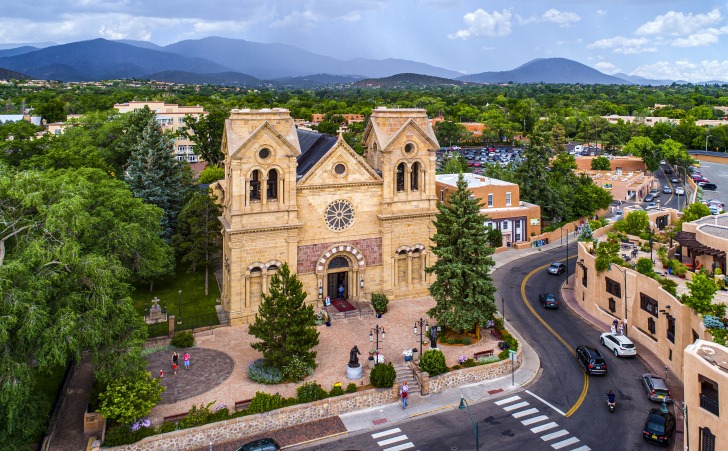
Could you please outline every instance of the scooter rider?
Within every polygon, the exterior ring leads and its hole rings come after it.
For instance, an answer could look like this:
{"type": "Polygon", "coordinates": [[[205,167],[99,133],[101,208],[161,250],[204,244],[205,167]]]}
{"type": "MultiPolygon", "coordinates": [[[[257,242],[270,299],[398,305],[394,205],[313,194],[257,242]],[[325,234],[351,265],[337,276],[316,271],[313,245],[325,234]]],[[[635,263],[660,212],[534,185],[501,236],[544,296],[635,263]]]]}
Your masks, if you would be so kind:
{"type": "Polygon", "coordinates": [[[611,390],[607,393],[608,401],[610,404],[614,404],[615,402],[615,395],[611,390]]]}

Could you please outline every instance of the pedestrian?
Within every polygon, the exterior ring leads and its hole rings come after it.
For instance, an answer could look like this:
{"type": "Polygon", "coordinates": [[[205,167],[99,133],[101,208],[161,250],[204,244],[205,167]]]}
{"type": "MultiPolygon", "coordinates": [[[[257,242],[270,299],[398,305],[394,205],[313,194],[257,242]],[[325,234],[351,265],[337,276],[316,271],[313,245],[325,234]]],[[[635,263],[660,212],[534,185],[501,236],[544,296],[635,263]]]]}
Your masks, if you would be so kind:
{"type": "Polygon", "coordinates": [[[342,299],[344,298],[344,289],[343,284],[339,286],[338,290],[339,294],[339,298],[342,299]]]}
{"type": "Polygon", "coordinates": [[[176,376],[178,366],[177,363],[173,363],[172,366],[174,376],[175,374],[176,376]]]}
{"type": "Polygon", "coordinates": [[[620,325],[619,329],[619,333],[620,335],[624,335],[624,328],[625,326],[623,321],[620,325]]]}
{"type": "Polygon", "coordinates": [[[406,409],[407,405],[408,392],[409,388],[407,382],[403,381],[402,387],[400,389],[400,395],[402,399],[402,410],[406,409]]]}
{"type": "Polygon", "coordinates": [[[616,334],[617,330],[614,324],[612,324],[611,327],[611,332],[612,334],[616,334]]]}
{"type": "Polygon", "coordinates": [[[612,324],[614,334],[615,332],[616,334],[617,327],[618,329],[619,321],[616,319],[615,319],[612,324]]]}
{"type": "Polygon", "coordinates": [[[178,353],[175,351],[174,350],[172,357],[172,365],[173,367],[177,365],[178,365],[178,361],[179,357],[178,353]]]}
{"type": "Polygon", "coordinates": [[[190,368],[190,354],[186,352],[183,356],[184,366],[188,371],[190,368]]]}
{"type": "Polygon", "coordinates": [[[326,306],[330,306],[331,305],[331,301],[330,296],[327,295],[325,299],[325,304],[326,306]]]}
{"type": "Polygon", "coordinates": [[[162,369],[161,368],[159,372],[160,378],[161,379],[165,378],[164,377],[164,373],[162,369]]]}

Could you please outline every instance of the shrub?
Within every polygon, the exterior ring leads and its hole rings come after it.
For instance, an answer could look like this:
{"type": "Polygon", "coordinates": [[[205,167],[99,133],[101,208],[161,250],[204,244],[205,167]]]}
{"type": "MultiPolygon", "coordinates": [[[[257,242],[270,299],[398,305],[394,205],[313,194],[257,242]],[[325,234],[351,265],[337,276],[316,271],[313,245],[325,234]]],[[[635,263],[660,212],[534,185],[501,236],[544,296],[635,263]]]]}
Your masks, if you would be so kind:
{"type": "Polygon", "coordinates": [[[370,382],[374,387],[381,388],[391,388],[393,385],[396,378],[396,371],[390,361],[388,363],[376,365],[370,372],[370,382]]]}
{"type": "Polygon", "coordinates": [[[504,349],[506,350],[501,351],[498,356],[498,360],[505,360],[511,357],[508,349],[504,349]]]}
{"type": "Polygon", "coordinates": [[[459,364],[457,364],[452,367],[453,370],[457,370],[461,368],[461,365],[459,364]]]}
{"type": "Polygon", "coordinates": [[[471,358],[469,358],[463,362],[462,366],[466,368],[477,366],[477,364],[475,360],[471,358]]]}
{"type": "Polygon", "coordinates": [[[349,383],[346,388],[346,393],[354,393],[357,391],[357,387],[355,383],[349,383]]]}
{"type": "Polygon", "coordinates": [[[254,414],[261,413],[277,409],[286,406],[286,400],[281,395],[277,393],[273,395],[263,392],[256,392],[256,393],[246,410],[246,414],[254,414]]]}
{"type": "Polygon", "coordinates": [[[194,336],[191,331],[184,331],[177,334],[173,337],[171,341],[171,345],[178,348],[189,348],[194,346],[195,344],[194,340],[194,336]]]}
{"type": "Polygon", "coordinates": [[[420,363],[420,368],[431,376],[435,376],[447,372],[447,368],[444,354],[440,350],[432,349],[423,353],[420,363]]]}
{"type": "Polygon", "coordinates": [[[389,301],[389,300],[385,294],[380,292],[376,292],[371,294],[371,302],[374,309],[377,313],[381,314],[386,313],[389,301]]]}
{"type": "Polygon", "coordinates": [[[297,388],[297,400],[301,403],[306,403],[324,399],[329,396],[328,395],[327,391],[322,388],[318,383],[314,382],[306,382],[297,388]]]}
{"type": "Polygon", "coordinates": [[[498,356],[492,356],[488,357],[479,357],[478,362],[480,365],[492,363],[497,362],[502,359],[498,356]]]}
{"type": "MultiPolygon", "coordinates": [[[[211,417],[215,414],[210,411],[210,407],[217,401],[214,401],[206,405],[200,405],[199,409],[196,405],[193,405],[186,416],[179,421],[179,428],[182,429],[200,426],[212,422],[211,417]]],[[[227,408],[224,412],[227,417],[227,408]]]]}
{"type": "Polygon", "coordinates": [[[123,424],[130,424],[136,420],[147,416],[161,399],[161,393],[167,388],[162,386],[159,379],[150,377],[150,373],[144,372],[137,372],[112,380],[103,392],[99,394],[99,412],[107,418],[123,424]]]}
{"type": "Polygon", "coordinates": [[[179,425],[175,422],[165,422],[157,429],[157,433],[161,434],[165,433],[172,432],[179,429],[179,425]]]}
{"type": "Polygon", "coordinates": [[[652,261],[648,258],[639,258],[636,265],[636,270],[640,273],[645,275],[649,275],[653,273],[654,269],[653,270],[654,265],[652,261]]]}
{"type": "Polygon", "coordinates": [[[328,395],[332,397],[336,396],[340,396],[344,394],[344,390],[342,388],[340,384],[338,385],[334,385],[330,391],[328,395]]]}
{"type": "Polygon", "coordinates": [[[283,379],[283,373],[278,369],[266,364],[264,359],[259,359],[249,365],[248,372],[248,376],[252,381],[265,384],[279,384],[283,379]]]}
{"type": "Polygon", "coordinates": [[[461,340],[463,345],[468,345],[472,344],[472,340],[468,337],[466,337],[461,340]]]}
{"type": "Polygon", "coordinates": [[[142,357],[146,357],[157,352],[163,351],[167,351],[171,350],[175,347],[171,345],[165,345],[161,346],[156,346],[143,348],[140,353],[142,357]]]}
{"type": "Polygon", "coordinates": [[[296,356],[292,356],[288,361],[283,368],[283,373],[286,379],[290,381],[296,382],[301,380],[312,372],[310,368],[307,367],[304,361],[296,356]]]}
{"type": "Polygon", "coordinates": [[[130,427],[126,425],[122,425],[114,428],[109,428],[106,433],[104,443],[105,447],[124,445],[134,443],[145,438],[156,434],[157,432],[154,427],[145,428],[147,427],[142,427],[135,431],[132,431],[130,427]]]}

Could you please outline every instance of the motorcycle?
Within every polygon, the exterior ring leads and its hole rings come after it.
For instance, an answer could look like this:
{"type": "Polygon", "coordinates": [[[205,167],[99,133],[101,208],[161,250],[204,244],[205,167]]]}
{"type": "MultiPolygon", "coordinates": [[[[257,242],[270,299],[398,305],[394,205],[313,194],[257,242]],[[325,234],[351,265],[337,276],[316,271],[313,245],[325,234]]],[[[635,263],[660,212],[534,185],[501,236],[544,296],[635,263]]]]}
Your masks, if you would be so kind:
{"type": "Polygon", "coordinates": [[[610,394],[606,394],[608,406],[610,413],[613,413],[615,409],[616,403],[615,395],[613,394],[612,393],[610,398],[610,394]]]}

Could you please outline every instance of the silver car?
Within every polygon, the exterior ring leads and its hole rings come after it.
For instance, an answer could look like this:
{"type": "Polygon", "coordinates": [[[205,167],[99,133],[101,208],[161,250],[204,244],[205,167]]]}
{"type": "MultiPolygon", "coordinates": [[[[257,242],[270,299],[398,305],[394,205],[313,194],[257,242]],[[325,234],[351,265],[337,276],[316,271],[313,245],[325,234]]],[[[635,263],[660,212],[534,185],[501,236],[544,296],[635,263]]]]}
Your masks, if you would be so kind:
{"type": "Polygon", "coordinates": [[[664,380],[659,376],[649,373],[642,374],[642,381],[649,400],[657,402],[662,402],[671,403],[672,401],[669,390],[664,380]]]}

